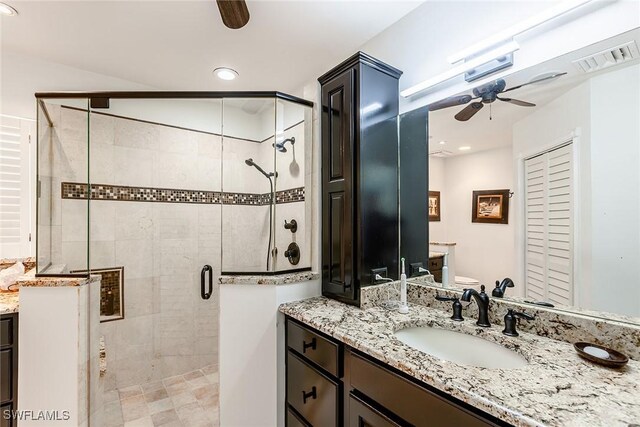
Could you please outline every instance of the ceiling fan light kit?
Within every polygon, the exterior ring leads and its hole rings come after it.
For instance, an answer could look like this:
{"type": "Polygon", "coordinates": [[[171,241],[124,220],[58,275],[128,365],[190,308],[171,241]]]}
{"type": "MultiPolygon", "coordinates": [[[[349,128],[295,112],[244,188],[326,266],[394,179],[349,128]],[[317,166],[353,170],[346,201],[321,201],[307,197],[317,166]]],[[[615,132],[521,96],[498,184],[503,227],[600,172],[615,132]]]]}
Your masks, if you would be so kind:
{"type": "Polygon", "coordinates": [[[473,89],[473,95],[458,95],[447,98],[428,105],[429,112],[445,108],[467,104],[469,104],[454,116],[457,121],[467,121],[483,108],[485,104],[491,104],[497,100],[523,107],[535,107],[536,104],[511,98],[497,96],[499,95],[529,85],[536,84],[563,76],[566,72],[547,74],[543,77],[507,89],[505,80],[501,79],[496,80],[473,89]]]}

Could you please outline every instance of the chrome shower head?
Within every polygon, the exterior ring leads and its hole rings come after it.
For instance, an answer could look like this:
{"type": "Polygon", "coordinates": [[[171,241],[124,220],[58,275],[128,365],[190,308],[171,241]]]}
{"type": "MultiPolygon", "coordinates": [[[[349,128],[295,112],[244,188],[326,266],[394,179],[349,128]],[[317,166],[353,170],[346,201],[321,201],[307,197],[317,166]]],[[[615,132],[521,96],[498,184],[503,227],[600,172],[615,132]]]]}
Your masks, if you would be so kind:
{"type": "Polygon", "coordinates": [[[295,137],[290,137],[292,138],[288,138],[278,143],[276,143],[273,145],[278,151],[283,153],[287,152],[287,150],[285,146],[286,142],[291,142],[291,146],[295,144],[295,137]]]}

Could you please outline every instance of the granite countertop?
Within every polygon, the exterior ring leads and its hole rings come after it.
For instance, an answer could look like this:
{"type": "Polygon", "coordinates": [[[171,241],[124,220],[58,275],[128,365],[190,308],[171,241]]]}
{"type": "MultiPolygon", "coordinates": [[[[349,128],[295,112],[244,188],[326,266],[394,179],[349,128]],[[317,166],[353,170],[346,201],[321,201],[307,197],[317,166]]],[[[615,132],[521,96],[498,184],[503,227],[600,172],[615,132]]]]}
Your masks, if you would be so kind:
{"type": "Polygon", "coordinates": [[[33,269],[19,278],[16,283],[21,287],[76,287],[99,281],[101,277],[98,275],[92,275],[89,277],[35,277],[35,269],[33,269]]]}
{"type": "Polygon", "coordinates": [[[616,370],[598,366],[580,358],[571,344],[522,332],[514,338],[503,335],[500,327],[482,328],[476,326],[472,318],[459,323],[449,319],[450,313],[410,303],[410,313],[405,315],[375,307],[364,310],[322,297],[315,298],[281,305],[280,311],[424,382],[507,422],[519,426],[626,426],[640,423],[640,362],[631,360],[624,368],[616,370]],[[394,337],[393,331],[412,326],[434,326],[460,331],[498,343],[519,353],[530,362],[526,367],[515,369],[489,369],[460,365],[439,359],[405,345],[394,337]]]}
{"type": "Polygon", "coordinates": [[[19,292],[2,292],[0,295],[0,314],[17,313],[19,310],[19,292]]]}
{"type": "Polygon", "coordinates": [[[320,279],[320,274],[315,272],[307,271],[268,275],[223,275],[219,277],[219,283],[227,285],[278,285],[296,283],[320,279]]]}
{"type": "Polygon", "coordinates": [[[456,243],[454,242],[438,242],[433,241],[429,242],[430,245],[445,246],[456,246],[456,243]]]}
{"type": "Polygon", "coordinates": [[[435,258],[444,257],[445,253],[437,252],[430,251],[429,254],[429,258],[435,258]]]}

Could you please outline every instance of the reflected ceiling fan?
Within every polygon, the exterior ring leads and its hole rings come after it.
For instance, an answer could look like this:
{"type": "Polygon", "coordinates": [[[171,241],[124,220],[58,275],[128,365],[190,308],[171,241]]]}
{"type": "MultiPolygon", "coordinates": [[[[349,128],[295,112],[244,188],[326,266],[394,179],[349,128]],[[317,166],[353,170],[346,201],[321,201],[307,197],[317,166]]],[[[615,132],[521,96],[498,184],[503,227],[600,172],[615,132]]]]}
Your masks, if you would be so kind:
{"type": "Polygon", "coordinates": [[[216,0],[224,25],[231,29],[237,29],[241,28],[247,24],[250,18],[250,16],[245,0],[216,0]]]}
{"type": "Polygon", "coordinates": [[[510,88],[506,88],[506,82],[502,78],[495,81],[473,89],[473,95],[459,95],[450,97],[433,103],[428,106],[429,110],[432,111],[470,103],[463,109],[454,116],[457,121],[466,121],[471,118],[487,104],[491,104],[497,100],[510,103],[518,106],[529,107],[534,107],[536,104],[511,98],[501,97],[498,95],[532,84],[538,83],[547,80],[554,79],[566,74],[566,72],[556,73],[516,86],[510,88]],[[472,103],[471,101],[480,99],[472,103]]]}

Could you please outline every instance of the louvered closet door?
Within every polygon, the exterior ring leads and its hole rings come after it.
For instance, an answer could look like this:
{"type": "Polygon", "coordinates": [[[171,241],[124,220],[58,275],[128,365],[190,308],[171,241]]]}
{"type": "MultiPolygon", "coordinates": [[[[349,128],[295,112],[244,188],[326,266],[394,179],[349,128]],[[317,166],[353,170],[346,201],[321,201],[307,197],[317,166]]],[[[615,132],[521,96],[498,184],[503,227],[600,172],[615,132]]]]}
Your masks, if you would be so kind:
{"type": "Polygon", "coordinates": [[[572,262],[573,240],[573,179],[572,146],[569,144],[527,160],[525,164],[526,206],[526,252],[525,256],[526,272],[526,294],[529,298],[570,305],[573,303],[573,266],[572,262]]]}
{"type": "Polygon", "coordinates": [[[29,192],[29,128],[27,122],[1,115],[0,120],[0,258],[8,258],[21,257],[29,255],[29,223],[30,219],[29,192]]]}

